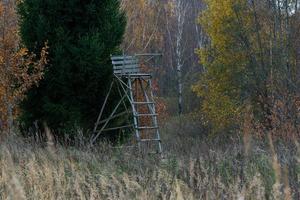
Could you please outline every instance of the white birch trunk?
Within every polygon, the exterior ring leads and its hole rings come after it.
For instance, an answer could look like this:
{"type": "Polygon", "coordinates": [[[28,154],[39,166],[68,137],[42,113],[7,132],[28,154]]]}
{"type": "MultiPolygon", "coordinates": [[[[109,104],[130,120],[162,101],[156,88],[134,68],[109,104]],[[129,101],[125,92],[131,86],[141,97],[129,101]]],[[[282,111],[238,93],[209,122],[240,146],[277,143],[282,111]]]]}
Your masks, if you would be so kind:
{"type": "Polygon", "coordinates": [[[180,116],[183,112],[183,90],[182,71],[183,63],[184,57],[183,59],[184,54],[183,41],[183,36],[184,26],[186,19],[187,6],[185,5],[184,4],[183,0],[177,0],[175,6],[176,4],[175,10],[175,14],[177,22],[176,44],[176,68],[177,72],[178,92],[178,112],[180,116]]]}

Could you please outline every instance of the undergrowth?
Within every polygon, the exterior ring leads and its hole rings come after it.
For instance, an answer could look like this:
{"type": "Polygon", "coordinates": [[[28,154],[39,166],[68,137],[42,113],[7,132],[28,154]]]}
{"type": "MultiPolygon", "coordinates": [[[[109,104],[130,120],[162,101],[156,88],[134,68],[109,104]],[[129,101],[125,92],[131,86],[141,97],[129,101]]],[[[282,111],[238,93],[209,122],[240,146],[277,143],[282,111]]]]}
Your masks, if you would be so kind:
{"type": "Polygon", "coordinates": [[[104,143],[92,148],[88,148],[83,145],[79,147],[45,146],[30,142],[13,135],[1,142],[0,151],[0,199],[133,199],[255,199],[299,199],[299,186],[300,164],[299,149],[296,142],[292,145],[286,145],[282,143],[279,147],[272,150],[266,137],[265,141],[246,140],[249,147],[245,153],[245,140],[236,136],[222,141],[220,138],[208,139],[202,127],[193,122],[192,117],[188,116],[180,119],[176,118],[168,121],[162,128],[162,134],[164,145],[164,159],[154,156],[144,156],[137,154],[134,149],[116,149],[104,143]]]}

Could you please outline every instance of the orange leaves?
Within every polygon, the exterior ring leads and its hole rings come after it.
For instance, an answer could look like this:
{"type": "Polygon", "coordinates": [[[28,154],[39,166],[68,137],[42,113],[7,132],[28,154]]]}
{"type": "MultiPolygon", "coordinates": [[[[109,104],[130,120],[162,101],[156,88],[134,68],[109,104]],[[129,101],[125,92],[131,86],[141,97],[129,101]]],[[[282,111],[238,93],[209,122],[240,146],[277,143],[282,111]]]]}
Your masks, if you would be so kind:
{"type": "Polygon", "coordinates": [[[12,124],[13,119],[15,118],[18,112],[18,104],[25,96],[26,91],[34,85],[37,85],[40,79],[42,79],[44,67],[47,62],[47,50],[48,48],[47,43],[38,57],[36,55],[32,54],[25,48],[21,48],[18,32],[17,15],[15,9],[15,5],[12,0],[5,3],[1,2],[0,5],[0,24],[1,22],[0,31],[0,81],[0,129],[9,128],[12,124]]]}

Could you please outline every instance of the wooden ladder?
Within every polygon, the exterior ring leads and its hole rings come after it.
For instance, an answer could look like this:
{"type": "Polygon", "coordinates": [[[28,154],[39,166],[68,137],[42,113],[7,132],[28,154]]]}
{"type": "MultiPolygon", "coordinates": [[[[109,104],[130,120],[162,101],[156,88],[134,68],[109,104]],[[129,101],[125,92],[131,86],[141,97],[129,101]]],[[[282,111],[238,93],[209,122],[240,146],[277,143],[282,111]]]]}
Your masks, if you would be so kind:
{"type": "Polygon", "coordinates": [[[135,133],[138,144],[140,150],[149,149],[154,145],[156,149],[156,153],[162,153],[162,147],[160,133],[158,123],[158,115],[156,112],[155,104],[152,85],[151,76],[138,76],[133,79],[129,78],[128,79],[129,96],[132,109],[134,125],[135,133]],[[133,87],[134,83],[136,87],[140,87],[141,91],[140,97],[136,95],[138,94],[134,94],[134,89],[138,89],[133,87]],[[143,118],[147,123],[143,122],[143,118]]]}

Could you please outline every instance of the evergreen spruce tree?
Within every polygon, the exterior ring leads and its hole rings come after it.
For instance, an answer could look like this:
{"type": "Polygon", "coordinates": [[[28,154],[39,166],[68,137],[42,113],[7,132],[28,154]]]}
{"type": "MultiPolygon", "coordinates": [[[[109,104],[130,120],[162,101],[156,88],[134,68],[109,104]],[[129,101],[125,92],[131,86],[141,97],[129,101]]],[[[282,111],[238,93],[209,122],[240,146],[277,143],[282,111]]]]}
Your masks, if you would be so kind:
{"type": "Polygon", "coordinates": [[[23,113],[21,118],[25,124],[29,126],[36,120],[47,122],[50,127],[55,130],[68,129],[77,126],[85,128],[91,128],[95,121],[111,80],[112,74],[112,68],[110,60],[110,55],[116,52],[122,40],[126,24],[126,19],[124,14],[120,9],[120,0],[24,0],[19,5],[18,10],[20,17],[20,32],[23,43],[29,50],[38,54],[39,50],[43,47],[45,42],[48,41],[49,51],[49,63],[46,67],[44,78],[40,83],[38,87],[33,88],[28,92],[28,96],[22,105],[23,113]]]}

